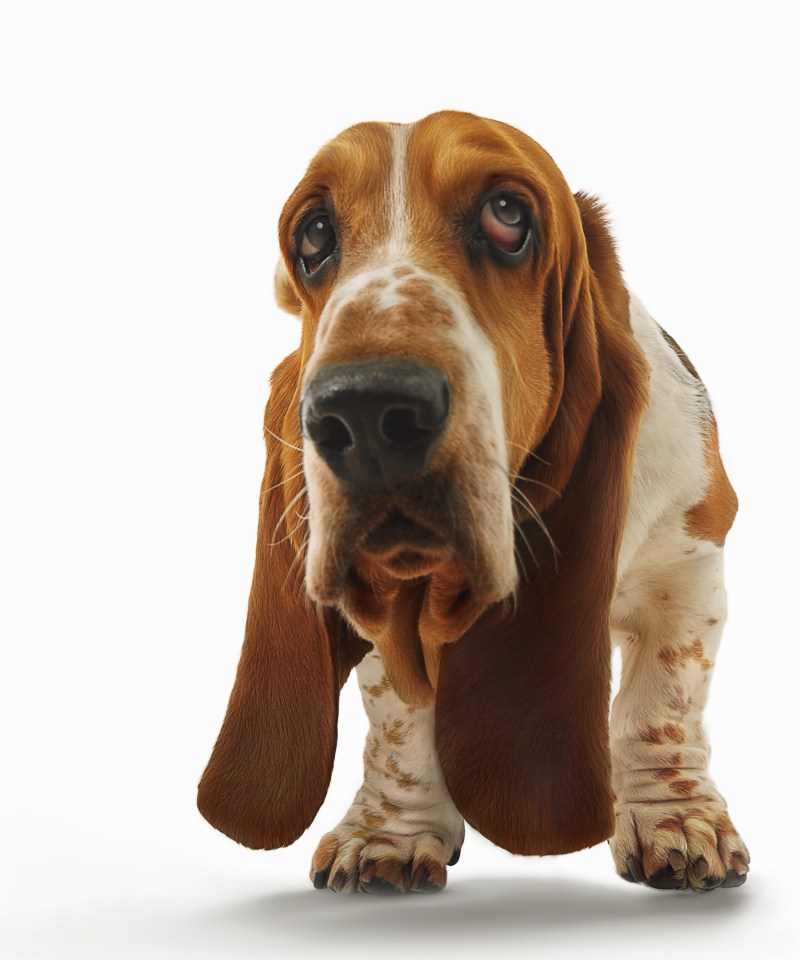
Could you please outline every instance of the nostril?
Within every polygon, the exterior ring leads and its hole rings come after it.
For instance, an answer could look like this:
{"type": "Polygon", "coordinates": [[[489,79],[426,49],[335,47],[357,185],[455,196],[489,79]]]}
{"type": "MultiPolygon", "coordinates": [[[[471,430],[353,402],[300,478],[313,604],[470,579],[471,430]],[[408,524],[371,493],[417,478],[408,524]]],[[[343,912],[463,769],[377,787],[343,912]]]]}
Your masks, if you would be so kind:
{"type": "Polygon", "coordinates": [[[316,423],[311,431],[311,437],[316,447],[320,448],[326,452],[342,454],[347,452],[354,446],[354,439],[345,422],[336,416],[328,415],[316,423]]]}
{"type": "Polygon", "coordinates": [[[380,433],[383,439],[393,446],[398,447],[412,444],[416,441],[423,440],[429,437],[432,431],[419,425],[417,421],[417,411],[410,408],[392,408],[385,412],[380,423],[380,433]]]}

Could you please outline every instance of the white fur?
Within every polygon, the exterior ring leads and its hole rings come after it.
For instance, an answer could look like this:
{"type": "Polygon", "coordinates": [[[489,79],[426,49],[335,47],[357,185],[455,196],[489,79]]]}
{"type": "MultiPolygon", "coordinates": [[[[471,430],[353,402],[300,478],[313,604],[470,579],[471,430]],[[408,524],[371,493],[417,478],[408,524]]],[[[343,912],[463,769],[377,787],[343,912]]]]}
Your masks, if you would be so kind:
{"type": "Polygon", "coordinates": [[[634,336],[645,354],[651,369],[650,402],[642,422],[637,447],[632,480],[631,499],[621,547],[618,572],[621,579],[635,560],[636,555],[655,527],[670,511],[677,523],[682,523],[682,512],[702,499],[708,484],[708,472],[704,457],[704,422],[708,415],[709,406],[705,388],[685,367],[639,300],[631,295],[630,318],[634,336]]]}
{"type": "Polygon", "coordinates": [[[396,124],[391,127],[392,139],[392,168],[390,180],[388,201],[390,225],[387,246],[387,255],[389,259],[398,259],[404,255],[409,221],[406,199],[406,154],[408,141],[413,124],[405,125],[396,124]]]}

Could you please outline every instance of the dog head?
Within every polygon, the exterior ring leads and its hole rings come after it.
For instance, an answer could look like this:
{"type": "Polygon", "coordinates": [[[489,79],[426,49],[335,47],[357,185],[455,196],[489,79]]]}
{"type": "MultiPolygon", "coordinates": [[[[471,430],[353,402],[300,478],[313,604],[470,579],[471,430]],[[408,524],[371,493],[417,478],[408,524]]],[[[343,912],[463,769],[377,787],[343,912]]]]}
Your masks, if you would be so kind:
{"type": "MultiPolygon", "coordinates": [[[[457,639],[488,606],[512,596],[517,582],[514,523],[536,518],[547,503],[547,480],[517,478],[522,466],[550,429],[562,395],[563,274],[586,253],[579,209],[556,165],[541,147],[512,127],[468,115],[442,112],[413,125],[363,124],[349,129],[320,151],[284,208],[279,225],[283,261],[276,276],[279,302],[302,315],[303,337],[296,359],[298,384],[296,426],[302,426],[302,464],[298,450],[294,473],[303,472],[307,491],[294,514],[309,518],[296,532],[307,539],[306,587],[314,602],[336,606],[364,636],[387,649],[391,677],[406,698],[417,701],[431,695],[440,644],[457,639]],[[410,655],[421,646],[425,665],[410,655]]],[[[580,397],[588,411],[596,406],[600,383],[583,384],[580,397]]]]}

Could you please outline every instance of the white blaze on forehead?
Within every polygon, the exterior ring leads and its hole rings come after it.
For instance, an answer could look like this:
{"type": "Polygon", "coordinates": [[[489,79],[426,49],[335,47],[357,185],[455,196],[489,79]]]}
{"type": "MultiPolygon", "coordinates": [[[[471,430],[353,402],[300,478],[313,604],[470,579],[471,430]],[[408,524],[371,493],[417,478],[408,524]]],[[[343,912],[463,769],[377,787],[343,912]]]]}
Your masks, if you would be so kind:
{"type": "Polygon", "coordinates": [[[392,139],[392,166],[389,178],[388,193],[389,234],[387,244],[387,256],[394,258],[402,256],[405,247],[408,224],[408,213],[406,203],[406,162],[407,144],[411,125],[398,125],[391,127],[392,139]]]}

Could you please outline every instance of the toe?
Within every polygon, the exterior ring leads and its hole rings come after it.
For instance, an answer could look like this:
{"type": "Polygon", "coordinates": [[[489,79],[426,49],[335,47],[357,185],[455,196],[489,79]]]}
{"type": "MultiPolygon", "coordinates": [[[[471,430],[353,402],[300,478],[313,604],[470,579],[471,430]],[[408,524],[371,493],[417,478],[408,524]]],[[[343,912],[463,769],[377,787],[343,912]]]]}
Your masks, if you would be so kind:
{"type": "Polygon", "coordinates": [[[631,855],[627,859],[627,874],[623,874],[624,879],[637,883],[644,883],[646,879],[644,871],[641,862],[639,858],[631,855]]]}
{"type": "Polygon", "coordinates": [[[747,878],[747,873],[740,874],[735,870],[729,870],[727,873],[722,886],[726,888],[742,886],[746,882],[747,878]]]}
{"type": "Polygon", "coordinates": [[[648,886],[658,889],[666,890],[669,889],[683,889],[685,885],[685,880],[670,866],[665,866],[647,878],[646,882],[648,886]]]}

